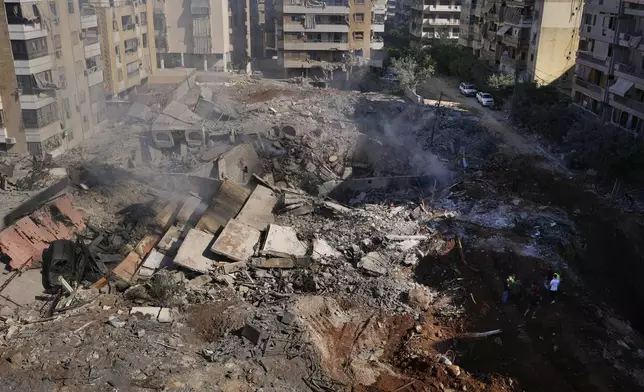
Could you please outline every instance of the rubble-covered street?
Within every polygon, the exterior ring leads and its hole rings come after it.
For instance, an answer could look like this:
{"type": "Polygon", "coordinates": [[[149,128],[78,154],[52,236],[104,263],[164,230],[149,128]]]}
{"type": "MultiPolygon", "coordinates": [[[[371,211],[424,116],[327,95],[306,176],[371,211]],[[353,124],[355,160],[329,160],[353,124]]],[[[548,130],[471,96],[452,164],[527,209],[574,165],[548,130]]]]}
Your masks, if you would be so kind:
{"type": "Polygon", "coordinates": [[[638,229],[622,237],[625,226],[639,228],[640,214],[615,209],[580,181],[547,167],[538,156],[500,154],[496,140],[475,114],[463,110],[413,105],[391,95],[315,88],[300,80],[255,80],[244,76],[200,73],[185,95],[161,104],[153,90],[123,111],[110,129],[70,153],[44,162],[1,158],[4,228],[0,233],[0,255],[8,267],[0,280],[0,372],[2,391],[389,391],[393,392],[430,391],[635,391],[644,389],[644,345],[637,305],[621,303],[615,277],[601,276],[603,266],[637,254],[638,229]],[[190,147],[185,140],[167,148],[155,148],[151,131],[160,120],[195,124],[206,130],[204,142],[190,147]],[[562,275],[559,297],[551,303],[544,279],[555,270],[562,275]],[[523,288],[503,304],[504,279],[514,273],[523,288]],[[610,259],[612,241],[620,241],[624,251],[610,259]]]}

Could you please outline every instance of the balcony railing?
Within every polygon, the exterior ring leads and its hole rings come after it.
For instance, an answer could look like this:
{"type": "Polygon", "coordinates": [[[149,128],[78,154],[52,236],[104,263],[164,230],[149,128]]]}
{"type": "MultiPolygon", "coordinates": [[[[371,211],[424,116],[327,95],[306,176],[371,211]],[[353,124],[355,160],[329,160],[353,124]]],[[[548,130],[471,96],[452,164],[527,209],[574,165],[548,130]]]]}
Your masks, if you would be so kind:
{"type": "Polygon", "coordinates": [[[601,87],[589,82],[579,78],[580,77],[576,77],[575,80],[575,84],[592,92],[599,94],[601,94],[603,89],[601,87]]]}
{"type": "Polygon", "coordinates": [[[123,25],[123,31],[135,30],[135,24],[131,23],[123,25]]]}
{"type": "Polygon", "coordinates": [[[30,60],[43,57],[50,55],[49,54],[48,48],[42,48],[44,49],[32,50],[24,52],[15,52],[14,50],[13,54],[14,60],[30,60]]]}
{"type": "Polygon", "coordinates": [[[521,70],[525,68],[526,64],[525,60],[518,59],[503,55],[500,59],[500,63],[505,66],[509,67],[515,70],[521,70]]]}
{"type": "Polygon", "coordinates": [[[96,15],[96,9],[92,7],[85,6],[81,8],[81,15],[84,16],[89,16],[96,15]]]}
{"type": "Polygon", "coordinates": [[[637,78],[644,80],[644,70],[640,69],[639,68],[638,70],[636,66],[622,63],[618,63],[620,64],[616,64],[616,71],[631,75],[637,78]]]}
{"type": "Polygon", "coordinates": [[[599,59],[594,57],[590,54],[582,51],[578,51],[577,54],[577,59],[578,59],[589,62],[595,64],[599,66],[606,67],[606,60],[599,59]]]}
{"type": "Polygon", "coordinates": [[[515,47],[527,45],[529,44],[529,37],[525,36],[520,36],[504,35],[502,38],[502,43],[511,46],[515,47]]]}
{"type": "Polygon", "coordinates": [[[623,105],[635,110],[636,111],[640,113],[644,114],[644,103],[640,102],[628,97],[622,97],[614,93],[612,99],[616,102],[623,105]]]}

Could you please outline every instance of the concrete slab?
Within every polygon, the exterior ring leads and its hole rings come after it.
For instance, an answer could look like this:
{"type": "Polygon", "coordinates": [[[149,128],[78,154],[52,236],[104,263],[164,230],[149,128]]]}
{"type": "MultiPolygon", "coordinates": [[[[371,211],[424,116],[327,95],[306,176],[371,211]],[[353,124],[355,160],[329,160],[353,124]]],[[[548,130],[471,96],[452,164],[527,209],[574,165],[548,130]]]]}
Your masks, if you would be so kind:
{"type": "Polygon", "coordinates": [[[190,195],[185,200],[181,208],[178,213],[176,218],[177,224],[185,225],[187,223],[198,208],[202,201],[200,198],[190,195]]]}
{"type": "Polygon", "coordinates": [[[252,193],[246,203],[242,208],[236,218],[238,221],[256,229],[262,231],[266,229],[270,223],[274,222],[274,217],[272,213],[273,209],[278,201],[278,196],[270,189],[259,184],[252,193]]]}
{"type": "Polygon", "coordinates": [[[388,272],[387,265],[387,260],[383,255],[378,252],[368,252],[357,264],[358,268],[360,268],[368,274],[375,276],[380,275],[384,275],[388,272]]]}
{"type": "Polygon", "coordinates": [[[223,180],[228,179],[232,180],[241,185],[246,185],[250,180],[252,175],[261,172],[261,162],[251,143],[246,143],[237,146],[225,153],[220,157],[215,165],[216,174],[215,178],[223,180]]]}
{"type": "Polygon", "coordinates": [[[214,235],[195,229],[191,229],[186,236],[181,245],[174,260],[175,264],[191,270],[202,273],[208,273],[211,269],[215,267],[216,261],[205,256],[210,253],[209,249],[214,238],[214,235]]]}
{"type": "Polygon", "coordinates": [[[157,269],[168,266],[172,264],[172,260],[170,258],[156,250],[152,250],[148,256],[145,259],[139,271],[139,276],[147,277],[152,276],[157,269]]]}
{"type": "Polygon", "coordinates": [[[226,180],[222,184],[212,203],[208,207],[197,224],[195,228],[215,234],[219,232],[224,227],[228,221],[237,215],[248,198],[250,194],[249,190],[230,180],[226,180]]]}
{"type": "Polygon", "coordinates": [[[280,226],[272,223],[269,227],[268,232],[261,251],[261,255],[269,255],[281,257],[300,256],[306,255],[307,249],[306,244],[298,240],[296,231],[291,227],[280,226]]]}
{"type": "MultiPolygon", "coordinates": [[[[1,314],[10,313],[19,307],[15,304],[22,306],[30,305],[36,302],[35,297],[43,293],[42,281],[42,277],[40,269],[25,270],[21,275],[14,278],[2,292],[0,299],[0,304],[1,314]]],[[[11,277],[12,272],[0,274],[0,286],[6,282],[11,277]]]]}
{"type": "Polygon", "coordinates": [[[182,227],[176,226],[171,226],[166,232],[158,244],[157,248],[167,254],[174,254],[178,249],[181,243],[180,239],[183,229],[182,227]]]}
{"type": "Polygon", "coordinates": [[[226,226],[213,245],[211,249],[214,253],[224,256],[232,260],[240,262],[247,262],[254,253],[254,248],[260,238],[260,231],[244,224],[232,218],[226,226]]]}
{"type": "Polygon", "coordinates": [[[312,260],[317,261],[327,259],[335,259],[343,257],[343,254],[335,249],[324,240],[322,239],[313,239],[313,245],[312,260]]]}

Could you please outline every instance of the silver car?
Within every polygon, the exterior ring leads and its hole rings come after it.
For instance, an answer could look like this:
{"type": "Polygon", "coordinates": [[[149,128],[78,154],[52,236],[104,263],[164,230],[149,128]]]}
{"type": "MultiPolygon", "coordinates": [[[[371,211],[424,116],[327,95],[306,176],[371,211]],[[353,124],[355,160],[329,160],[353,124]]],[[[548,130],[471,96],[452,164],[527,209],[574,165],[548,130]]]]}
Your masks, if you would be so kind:
{"type": "Polygon", "coordinates": [[[488,107],[494,107],[494,100],[491,94],[482,92],[477,92],[476,97],[477,101],[483,106],[488,107]]]}

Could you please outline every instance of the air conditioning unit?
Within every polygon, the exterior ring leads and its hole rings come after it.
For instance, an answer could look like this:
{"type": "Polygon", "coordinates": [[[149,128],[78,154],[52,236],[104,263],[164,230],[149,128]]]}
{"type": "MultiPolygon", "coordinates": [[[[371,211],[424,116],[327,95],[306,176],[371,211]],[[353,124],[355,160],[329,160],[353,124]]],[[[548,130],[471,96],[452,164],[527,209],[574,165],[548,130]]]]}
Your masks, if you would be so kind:
{"type": "Polygon", "coordinates": [[[8,144],[16,144],[17,142],[16,138],[12,137],[9,137],[5,138],[5,143],[8,144]]]}

